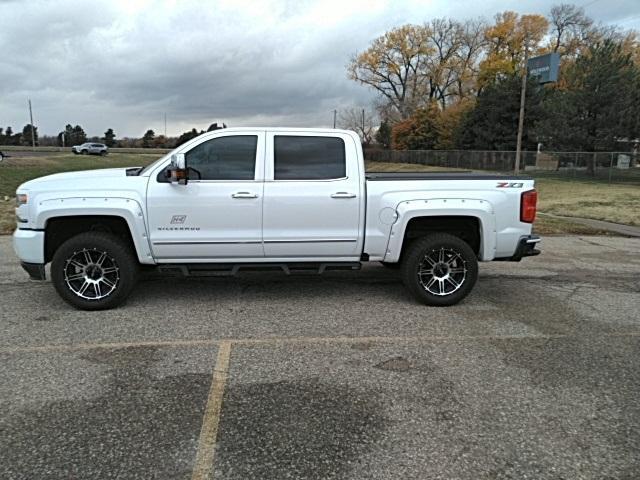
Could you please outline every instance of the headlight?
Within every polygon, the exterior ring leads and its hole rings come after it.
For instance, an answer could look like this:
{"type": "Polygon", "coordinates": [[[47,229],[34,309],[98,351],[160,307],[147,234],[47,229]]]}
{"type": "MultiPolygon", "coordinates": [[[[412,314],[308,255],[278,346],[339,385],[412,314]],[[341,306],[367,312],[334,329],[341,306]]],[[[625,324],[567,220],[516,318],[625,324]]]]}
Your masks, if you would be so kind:
{"type": "Polygon", "coordinates": [[[28,195],[26,194],[17,194],[16,197],[16,204],[18,207],[22,205],[24,205],[28,203],[28,195]]]}

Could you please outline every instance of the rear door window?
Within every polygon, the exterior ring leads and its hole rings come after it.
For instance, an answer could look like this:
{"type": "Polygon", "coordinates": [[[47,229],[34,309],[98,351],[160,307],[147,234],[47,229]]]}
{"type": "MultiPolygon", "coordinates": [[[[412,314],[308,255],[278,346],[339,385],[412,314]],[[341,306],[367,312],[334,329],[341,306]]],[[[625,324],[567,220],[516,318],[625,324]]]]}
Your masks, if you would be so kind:
{"type": "Polygon", "coordinates": [[[275,135],[274,140],[274,180],[322,180],[346,178],[346,171],[345,144],[341,138],[333,137],[307,136],[297,136],[275,135]]]}

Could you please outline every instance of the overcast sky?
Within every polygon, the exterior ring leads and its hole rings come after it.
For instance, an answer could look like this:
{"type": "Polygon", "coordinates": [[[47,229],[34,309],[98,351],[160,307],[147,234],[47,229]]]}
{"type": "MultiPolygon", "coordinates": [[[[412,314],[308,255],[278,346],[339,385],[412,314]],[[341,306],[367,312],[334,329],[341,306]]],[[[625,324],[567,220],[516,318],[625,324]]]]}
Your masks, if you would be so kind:
{"type": "MultiPolygon", "coordinates": [[[[205,128],[214,121],[224,121],[230,126],[331,126],[333,109],[370,105],[374,93],[347,79],[345,66],[353,54],[366,48],[370,41],[394,26],[446,16],[461,19],[483,16],[488,19],[503,10],[545,14],[558,0],[420,0],[300,0],[264,1],[232,0],[209,1],[71,0],[39,1],[0,0],[0,126],[21,129],[28,121],[27,97],[33,100],[35,122],[41,134],[56,134],[68,123],[83,125],[88,135],[102,135],[107,128],[114,128],[118,137],[141,136],[148,127],[163,134],[165,112],[169,136],[194,127],[205,128]]],[[[640,30],[640,0],[577,0],[595,20],[640,30]]]]}

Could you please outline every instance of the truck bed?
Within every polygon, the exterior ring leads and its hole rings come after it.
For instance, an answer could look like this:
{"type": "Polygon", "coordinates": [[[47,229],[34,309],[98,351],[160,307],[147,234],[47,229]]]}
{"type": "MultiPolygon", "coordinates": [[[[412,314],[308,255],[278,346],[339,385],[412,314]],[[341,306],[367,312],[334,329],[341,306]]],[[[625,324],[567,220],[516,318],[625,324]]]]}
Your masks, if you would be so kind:
{"type": "Polygon", "coordinates": [[[370,172],[365,175],[367,181],[388,181],[411,180],[531,180],[532,177],[511,175],[502,175],[498,173],[482,174],[471,172],[370,172]]]}

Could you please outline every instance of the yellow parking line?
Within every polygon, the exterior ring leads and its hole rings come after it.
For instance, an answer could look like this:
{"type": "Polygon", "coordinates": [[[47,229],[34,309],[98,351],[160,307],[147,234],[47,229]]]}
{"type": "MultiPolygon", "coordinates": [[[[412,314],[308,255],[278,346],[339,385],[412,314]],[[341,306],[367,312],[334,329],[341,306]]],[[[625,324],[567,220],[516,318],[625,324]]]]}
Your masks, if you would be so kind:
{"type": "Polygon", "coordinates": [[[192,474],[192,480],[201,480],[210,479],[213,474],[213,466],[217,436],[222,406],[222,401],[227,379],[231,347],[231,341],[225,340],[220,343],[211,386],[203,419],[198,445],[195,467],[192,474]]]}
{"type": "Polygon", "coordinates": [[[136,348],[134,347],[156,347],[211,346],[220,342],[212,339],[203,339],[201,340],[180,340],[158,341],[124,342],[95,343],[57,345],[47,345],[23,347],[0,348],[0,354],[27,353],[46,353],[75,351],[80,350],[103,349],[136,348]]]}
{"type": "MultiPolygon", "coordinates": [[[[363,336],[353,337],[347,336],[325,337],[282,337],[250,338],[228,339],[235,345],[245,346],[258,345],[267,345],[271,346],[289,344],[316,344],[371,343],[414,343],[471,341],[504,340],[524,341],[533,340],[591,338],[595,338],[595,336],[558,333],[554,334],[510,335],[426,335],[404,336],[363,336]]],[[[599,334],[597,338],[608,337],[640,337],[640,331],[630,331],[628,332],[616,332],[599,334]]]]}
{"type": "Polygon", "coordinates": [[[535,335],[469,335],[447,336],[369,336],[351,337],[347,336],[329,337],[287,337],[253,338],[236,339],[230,340],[237,345],[266,345],[289,344],[320,343],[383,343],[398,342],[413,343],[428,342],[451,341],[486,340],[519,340],[546,339],[567,338],[573,336],[566,334],[539,334],[535,335]]]}
{"type": "MultiPolygon", "coordinates": [[[[464,335],[442,336],[366,336],[352,337],[348,336],[326,337],[283,337],[219,339],[182,340],[99,343],[30,346],[22,347],[0,347],[0,354],[66,352],[80,350],[129,348],[142,347],[171,347],[212,346],[227,342],[238,345],[265,345],[319,343],[379,343],[402,342],[410,343],[431,342],[493,340],[523,340],[577,338],[592,338],[588,335],[584,336],[571,334],[537,334],[533,335],[464,335]]],[[[606,337],[635,337],[640,336],[640,331],[630,331],[626,332],[614,332],[599,334],[597,338],[606,337]]]]}

